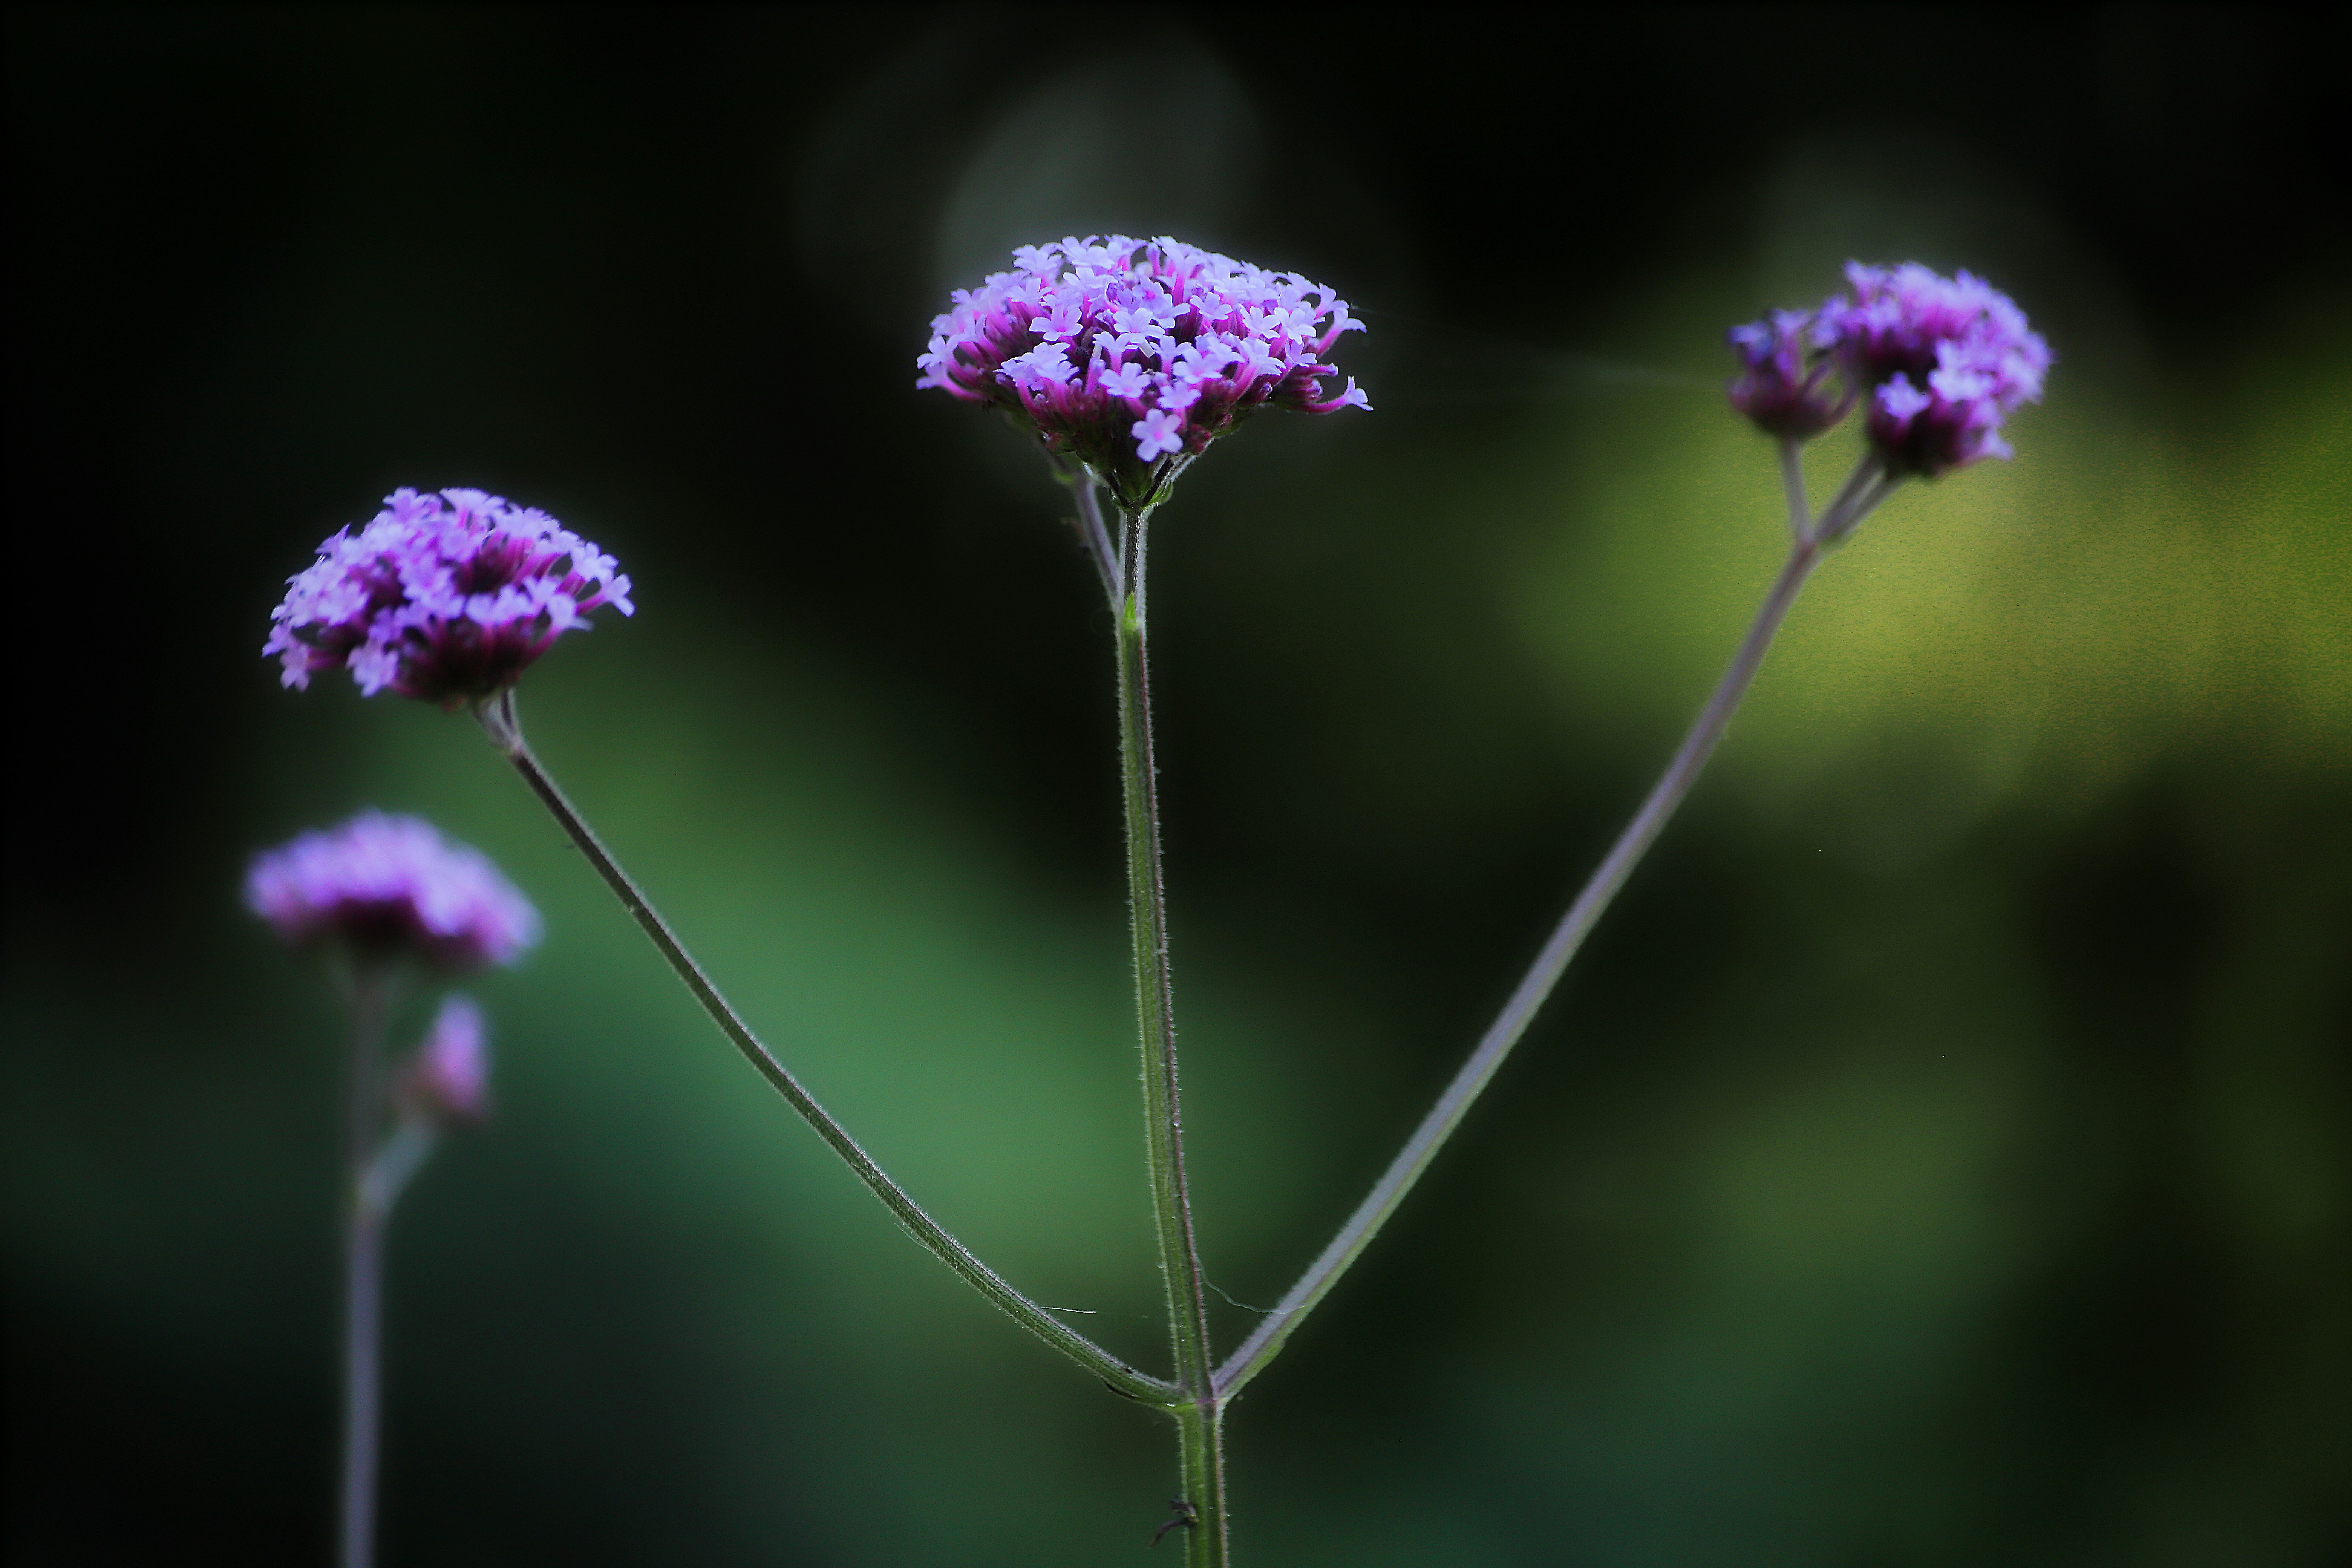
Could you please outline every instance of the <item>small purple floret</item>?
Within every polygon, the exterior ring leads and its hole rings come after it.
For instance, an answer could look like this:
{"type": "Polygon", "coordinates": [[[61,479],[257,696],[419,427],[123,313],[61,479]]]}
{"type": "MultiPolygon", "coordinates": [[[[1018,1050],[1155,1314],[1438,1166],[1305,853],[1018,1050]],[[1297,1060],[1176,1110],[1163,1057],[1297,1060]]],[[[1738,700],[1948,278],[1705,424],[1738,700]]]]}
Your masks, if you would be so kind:
{"type": "Polygon", "coordinates": [[[415,817],[390,816],[371,810],[331,830],[310,832],[255,858],[245,884],[246,901],[290,945],[302,951],[338,944],[370,961],[409,956],[452,973],[511,963],[538,940],[541,921],[533,907],[486,857],[469,847],[446,840],[432,826],[415,817]]]}
{"type": "Polygon", "coordinates": [[[439,1120],[467,1121],[479,1120],[488,1110],[489,1064],[486,1024],[478,1007],[467,997],[453,995],[445,1000],[433,1028],[409,1068],[404,1087],[406,1098],[425,1114],[439,1120]]]}
{"type": "Polygon", "coordinates": [[[367,696],[384,689],[450,705],[488,698],[510,684],[566,630],[586,627],[588,613],[605,604],[631,616],[630,582],[614,560],[543,512],[478,490],[455,489],[429,494],[402,488],[369,524],[342,530],[320,544],[319,561],[290,581],[263,653],[280,658],[285,686],[306,689],[313,673],[344,667],[367,696]]]}
{"type": "Polygon", "coordinates": [[[1840,422],[1853,404],[1853,394],[1837,384],[1820,313],[1776,310],[1761,321],[1730,329],[1727,336],[1742,370],[1726,389],[1733,407],[1768,433],[1790,440],[1807,441],[1840,422]]]}
{"type": "Polygon", "coordinates": [[[1268,404],[1307,414],[1371,406],[1350,377],[1343,390],[1327,396],[1325,379],[1338,374],[1327,357],[1342,333],[1364,328],[1329,289],[1163,237],[1146,242],[1112,235],[1018,248],[1013,270],[992,274],[978,289],[954,291],[951,309],[936,318],[918,384],[1000,409],[1039,436],[1049,452],[1075,458],[1097,472],[1125,507],[1147,504],[1180,458],[1196,456],[1248,415],[1268,404]]]}

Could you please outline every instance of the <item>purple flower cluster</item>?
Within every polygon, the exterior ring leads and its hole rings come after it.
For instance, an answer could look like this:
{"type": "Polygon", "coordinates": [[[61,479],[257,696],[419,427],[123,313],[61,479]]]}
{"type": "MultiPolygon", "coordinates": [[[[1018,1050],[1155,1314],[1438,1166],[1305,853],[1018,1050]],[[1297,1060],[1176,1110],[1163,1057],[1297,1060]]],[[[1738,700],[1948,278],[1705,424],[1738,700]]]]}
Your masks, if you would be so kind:
{"type": "Polygon", "coordinates": [[[1146,242],[1112,235],[1018,248],[1013,270],[992,274],[975,290],[955,290],[950,310],[936,318],[918,384],[1000,409],[1039,436],[1049,452],[1077,458],[1103,479],[1122,506],[1146,505],[1167,478],[1171,461],[1195,456],[1249,414],[1268,404],[1309,414],[1370,405],[1350,377],[1344,390],[1327,397],[1323,380],[1338,373],[1326,358],[1342,333],[1364,326],[1329,289],[1163,237],[1146,242]]]}
{"type": "Polygon", "coordinates": [[[2008,297],[1964,270],[1949,280],[1916,263],[1883,269],[1850,263],[1846,273],[1855,297],[1837,317],[1838,351],[1856,384],[1872,388],[1865,430],[1894,472],[1932,475],[1989,457],[2008,458],[2012,451],[1998,433],[2005,415],[2024,401],[2039,401],[2052,355],[2044,340],[2028,328],[2024,315],[2008,297]]]}
{"type": "Polygon", "coordinates": [[[423,820],[370,811],[330,830],[310,832],[255,858],[246,881],[246,901],[290,945],[301,950],[338,943],[373,960],[408,955],[451,973],[510,963],[539,938],[540,920],[534,909],[486,857],[467,847],[448,841],[423,820]]]}
{"type": "Polygon", "coordinates": [[[478,490],[455,489],[429,494],[402,488],[364,527],[341,530],[320,545],[319,560],[290,581],[263,653],[281,658],[285,686],[304,689],[314,672],[347,667],[365,695],[383,690],[449,704],[485,698],[511,684],[563,631],[586,626],[588,614],[604,604],[633,615],[629,581],[614,560],[543,512],[478,490]]]}
{"type": "Polygon", "coordinates": [[[406,1070],[403,1098],[418,1111],[437,1121],[478,1121],[488,1110],[489,1064],[487,1026],[479,1008],[467,997],[452,995],[445,1000],[432,1030],[406,1070]]]}
{"type": "Polygon", "coordinates": [[[1839,420],[1857,396],[1866,399],[1865,434],[1891,475],[1933,477],[1989,457],[2008,458],[2012,451],[1998,433],[2006,416],[2021,403],[2039,400],[2053,354],[2011,299],[1965,270],[1949,279],[1917,263],[1878,268],[1851,261],[1845,270],[1853,294],[1833,296],[1813,313],[1780,312],[1728,334],[1743,372],[1729,386],[1732,405],[1769,432],[1789,438],[1806,439],[1839,420]],[[1832,365],[1843,378],[1843,389],[1832,389],[1826,377],[1832,365]]]}

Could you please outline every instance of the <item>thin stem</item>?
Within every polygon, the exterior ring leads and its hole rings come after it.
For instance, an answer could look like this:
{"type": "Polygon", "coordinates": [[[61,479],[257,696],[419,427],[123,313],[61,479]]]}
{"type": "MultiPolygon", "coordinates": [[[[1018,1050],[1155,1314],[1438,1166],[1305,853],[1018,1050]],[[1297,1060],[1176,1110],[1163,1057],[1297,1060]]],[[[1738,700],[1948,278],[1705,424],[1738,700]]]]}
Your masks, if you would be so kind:
{"type": "Polygon", "coordinates": [[[359,1190],[361,1205],[387,1217],[406,1184],[430,1155],[437,1139],[436,1129],[426,1117],[413,1115],[404,1117],[374,1154],[362,1178],[359,1190]]]}
{"type": "Polygon", "coordinates": [[[1811,535],[1816,542],[1827,547],[1839,543],[1864,520],[1900,487],[1904,476],[1891,473],[1873,456],[1866,454],[1831,508],[1822,516],[1811,535]]]}
{"type": "Polygon", "coordinates": [[[1097,474],[1082,462],[1055,454],[1041,442],[1041,448],[1055,479],[1071,490],[1078,515],[1068,520],[1097,570],[1112,612],[1116,617],[1123,596],[1121,550],[1124,541],[1114,542],[1107,530],[1101,510],[1097,474]]]}
{"type": "Polygon", "coordinates": [[[1807,497],[1801,443],[1793,439],[1784,438],[1779,442],[1778,456],[1787,507],[1790,538],[1803,540],[1810,531],[1811,514],[1807,497]]]}
{"type": "Polygon", "coordinates": [[[1116,616],[1124,596],[1124,564],[1119,548],[1110,538],[1102,514],[1097,483],[1092,472],[1082,468],[1071,484],[1079,511],[1079,525],[1103,581],[1108,603],[1116,616]]]}
{"type": "Polygon", "coordinates": [[[540,763],[523,738],[510,688],[476,709],[476,715],[489,735],[706,1012],[750,1065],[783,1098],[887,1207],[911,1237],[1008,1315],[1123,1394],[1154,1405],[1167,1405],[1174,1391],[1162,1381],[1129,1368],[1030,1300],[977,1258],[914,1202],[775,1058],[733,1009],[540,763]]]}
{"type": "MultiPolygon", "coordinates": [[[[1567,911],[1493,1024],[1360,1206],[1293,1288],[1216,1373],[1218,1394],[1228,1399],[1269,1363],[1310,1310],[1320,1302],[1413,1186],[1526,1030],[1592,927],[1696,779],[1757,672],[1775,633],[1821,555],[1820,537],[1834,523],[1848,529],[1860,513],[1845,517],[1835,505],[1818,529],[1797,526],[1790,553],[1720,681],[1657,784],[1567,911]]],[[[1871,488],[1859,469],[1839,499],[1850,510],[1871,488]]]]}
{"type": "Polygon", "coordinates": [[[1896,482],[1888,479],[1884,466],[1874,454],[1866,451],[1818,521],[1799,536],[1817,544],[1835,542],[1891,492],[1896,482]]]}
{"type": "Polygon", "coordinates": [[[383,1100],[383,1041],[390,998],[390,978],[379,966],[362,963],[354,977],[350,1047],[346,1210],[343,1436],[339,1527],[341,1568],[369,1568],[373,1561],[380,1425],[381,1339],[383,1242],[387,1207],[372,1201],[367,1180],[374,1163],[383,1100]]]}
{"type": "Polygon", "coordinates": [[[1195,1568],[1225,1563],[1225,1531],[1217,1394],[1212,1373],[1207,1303],[1185,1174],[1177,1054],[1150,718],[1146,630],[1146,552],[1150,510],[1123,515],[1123,580],[1127,589],[1118,619],[1117,655],[1131,922],[1151,1194],[1176,1365],[1175,1386],[1188,1400],[1179,1415],[1185,1500],[1196,1512],[1188,1531],[1188,1562],[1195,1568]]]}

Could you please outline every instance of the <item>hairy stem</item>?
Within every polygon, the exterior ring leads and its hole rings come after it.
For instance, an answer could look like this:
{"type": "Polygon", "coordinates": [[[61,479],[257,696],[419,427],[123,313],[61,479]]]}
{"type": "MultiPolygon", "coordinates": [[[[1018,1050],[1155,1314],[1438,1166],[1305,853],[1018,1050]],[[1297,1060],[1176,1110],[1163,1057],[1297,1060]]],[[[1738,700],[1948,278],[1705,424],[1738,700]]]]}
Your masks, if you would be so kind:
{"type": "Polygon", "coordinates": [[[1024,1327],[1124,1395],[1158,1405],[1169,1405],[1175,1392],[1166,1383],[1129,1367],[1020,1293],[971,1253],[911,1199],[776,1058],[734,1010],[542,767],[523,739],[510,688],[475,710],[483,727],[705,1011],[749,1064],[776,1090],[887,1208],[910,1236],[969,1284],[1024,1327]]]}
{"type": "Polygon", "coordinates": [[[1212,1399],[1183,1407],[1178,1414],[1181,1474],[1184,1502],[1191,1511],[1186,1527],[1187,1568],[1225,1568],[1229,1562],[1229,1534],[1222,1446],[1223,1405],[1212,1399]]]}
{"type": "Polygon", "coordinates": [[[1123,542],[1127,532],[1123,526],[1119,542],[1112,540],[1104,522],[1097,483],[1091,472],[1081,468],[1072,484],[1081,533],[1096,563],[1115,616],[1119,614],[1124,594],[1123,542]]]}
{"type": "Polygon", "coordinates": [[[1179,1416],[1184,1500],[1195,1515],[1186,1535],[1192,1568],[1221,1568],[1226,1561],[1219,1401],[1213,1376],[1206,1298],[1186,1180],[1151,727],[1146,636],[1146,551],[1150,510],[1144,509],[1123,517],[1123,597],[1117,620],[1117,659],[1132,935],[1150,1185],[1174,1354],[1177,1388],[1187,1401],[1179,1416]]]}
{"type": "Polygon", "coordinates": [[[1216,1393],[1227,1400],[1268,1363],[1356,1259],[1423,1173],[1534,1018],[1587,935],[1696,780],[1758,671],[1777,630],[1828,543],[1840,540],[1895,487],[1874,458],[1866,457],[1816,526],[1803,515],[1802,479],[1790,448],[1783,453],[1782,474],[1791,512],[1791,550],[1718,684],[1656,784],[1570,906],[1492,1025],[1361,1204],[1294,1286],[1215,1374],[1216,1393]]]}

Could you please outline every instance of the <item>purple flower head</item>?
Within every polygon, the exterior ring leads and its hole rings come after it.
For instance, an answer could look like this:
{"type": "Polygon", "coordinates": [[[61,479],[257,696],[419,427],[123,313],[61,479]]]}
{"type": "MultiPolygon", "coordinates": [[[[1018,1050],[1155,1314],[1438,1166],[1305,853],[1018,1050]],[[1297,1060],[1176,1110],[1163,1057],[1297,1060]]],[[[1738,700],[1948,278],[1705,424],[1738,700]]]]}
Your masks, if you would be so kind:
{"type": "Polygon", "coordinates": [[[2038,401],[2053,356],[2011,299],[1964,270],[1949,279],[1916,262],[1882,269],[1850,261],[1846,272],[1853,295],[1833,299],[1822,310],[1822,326],[1853,387],[1866,398],[1865,432],[1893,474],[1931,477],[1989,457],[2007,458],[2011,451],[1999,433],[2005,416],[2021,403],[2038,401]]]}
{"type": "Polygon", "coordinates": [[[606,603],[631,616],[630,581],[614,560],[543,512],[475,489],[450,489],[425,494],[404,488],[386,499],[383,511],[356,531],[347,527],[320,544],[319,560],[293,579],[263,652],[281,658],[284,686],[306,689],[313,672],[347,667],[366,696],[385,689],[452,706],[489,697],[513,682],[565,630],[586,627],[588,613],[606,603]]]}
{"type": "Polygon", "coordinates": [[[478,1121],[488,1111],[489,1064],[486,1025],[479,1008],[467,997],[453,995],[445,999],[433,1028],[406,1069],[401,1088],[403,1100],[415,1112],[438,1121],[478,1121]]]}
{"type": "Polygon", "coordinates": [[[1163,237],[1146,242],[1112,235],[1018,248],[1013,270],[992,274],[978,289],[954,291],[950,310],[937,317],[917,384],[999,409],[1040,437],[1048,451],[1081,460],[1109,486],[1118,504],[1133,510],[1155,500],[1178,468],[1258,408],[1270,405],[1308,414],[1371,406],[1350,377],[1343,390],[1328,395],[1325,380],[1338,374],[1327,358],[1342,333],[1364,327],[1329,289],[1163,237]]]}
{"type": "Polygon", "coordinates": [[[1742,369],[1726,389],[1732,406],[1765,431],[1784,439],[1807,441],[1840,422],[1853,405],[1853,393],[1837,385],[1832,375],[1833,362],[1829,351],[1835,338],[1822,329],[1824,312],[1774,311],[1763,320],[1731,329],[1726,336],[1742,369]]]}
{"type": "Polygon", "coordinates": [[[468,847],[448,841],[421,819],[369,811],[331,830],[309,833],[257,857],[247,876],[246,900],[289,944],[301,950],[339,945],[372,961],[407,955],[452,973],[511,963],[539,938],[540,923],[536,910],[485,856],[468,847]]]}

